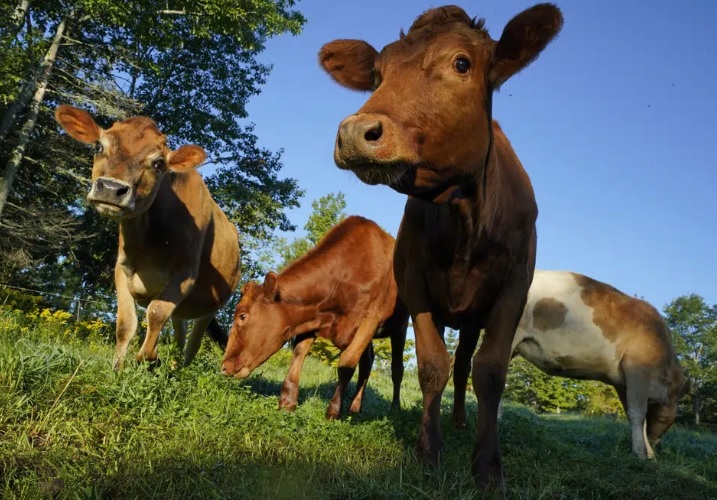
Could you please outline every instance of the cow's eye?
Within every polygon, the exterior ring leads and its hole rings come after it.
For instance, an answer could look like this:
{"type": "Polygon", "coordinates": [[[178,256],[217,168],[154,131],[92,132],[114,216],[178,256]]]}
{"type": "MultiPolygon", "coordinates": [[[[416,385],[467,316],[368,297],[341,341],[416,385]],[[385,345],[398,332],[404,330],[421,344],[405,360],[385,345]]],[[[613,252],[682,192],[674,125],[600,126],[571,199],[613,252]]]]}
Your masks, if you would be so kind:
{"type": "Polygon", "coordinates": [[[103,152],[103,148],[102,144],[98,141],[96,142],[95,142],[93,146],[93,150],[95,154],[99,154],[103,152]]]}
{"type": "Polygon", "coordinates": [[[164,158],[161,157],[156,159],[152,162],[152,166],[156,169],[158,170],[162,170],[165,166],[165,162],[164,158]]]}
{"type": "Polygon", "coordinates": [[[458,57],[454,62],[454,67],[455,71],[461,74],[465,74],[470,70],[471,64],[467,58],[463,57],[458,57]]]}
{"type": "Polygon", "coordinates": [[[239,316],[239,318],[241,321],[245,321],[247,319],[247,315],[246,313],[242,313],[239,316]]]}

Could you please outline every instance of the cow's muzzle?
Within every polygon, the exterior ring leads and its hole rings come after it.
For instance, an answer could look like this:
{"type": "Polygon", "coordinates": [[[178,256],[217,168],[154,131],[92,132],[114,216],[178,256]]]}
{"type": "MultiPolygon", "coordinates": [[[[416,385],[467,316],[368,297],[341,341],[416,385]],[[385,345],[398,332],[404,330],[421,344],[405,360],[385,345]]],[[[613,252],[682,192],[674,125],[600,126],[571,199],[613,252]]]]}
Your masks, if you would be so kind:
{"type": "Polygon", "coordinates": [[[130,184],[108,177],[99,177],[94,182],[87,198],[102,215],[118,216],[124,213],[131,212],[135,209],[135,195],[134,190],[130,184]]]}
{"type": "Polygon", "coordinates": [[[335,146],[334,157],[336,165],[342,169],[352,170],[363,182],[370,184],[391,184],[400,178],[406,171],[414,160],[415,154],[412,150],[410,142],[397,124],[386,115],[370,113],[360,113],[347,117],[339,126],[335,146]]]}

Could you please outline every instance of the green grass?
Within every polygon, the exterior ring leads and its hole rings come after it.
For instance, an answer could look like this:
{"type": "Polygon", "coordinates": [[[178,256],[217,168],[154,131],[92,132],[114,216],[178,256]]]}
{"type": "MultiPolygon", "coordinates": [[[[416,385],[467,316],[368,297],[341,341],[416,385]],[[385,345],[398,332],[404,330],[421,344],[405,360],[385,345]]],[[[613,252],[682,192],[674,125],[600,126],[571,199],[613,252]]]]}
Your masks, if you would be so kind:
{"type": "MultiPolygon", "coordinates": [[[[184,370],[174,367],[180,355],[164,343],[159,349],[165,363],[152,372],[131,363],[120,374],[110,371],[112,346],[51,339],[37,332],[22,333],[8,316],[0,317],[0,498],[328,498],[483,498],[474,488],[467,466],[474,438],[475,398],[469,400],[470,425],[464,430],[453,430],[450,417],[453,396],[447,390],[442,411],[447,457],[439,470],[427,470],[414,459],[413,449],[420,416],[420,394],[415,374],[407,374],[403,386],[403,410],[390,412],[391,377],[377,372],[372,376],[362,415],[328,423],[323,416],[335,382],[335,371],[309,358],[303,371],[299,409],[293,414],[277,410],[279,389],[289,361],[288,352],[276,356],[243,383],[219,375],[219,351],[206,342],[194,365],[184,370]]],[[[540,416],[520,406],[507,405],[500,429],[509,498],[717,498],[717,435],[680,428],[670,430],[657,450],[658,462],[640,462],[629,453],[629,435],[626,421],[574,416],[540,416]]]]}

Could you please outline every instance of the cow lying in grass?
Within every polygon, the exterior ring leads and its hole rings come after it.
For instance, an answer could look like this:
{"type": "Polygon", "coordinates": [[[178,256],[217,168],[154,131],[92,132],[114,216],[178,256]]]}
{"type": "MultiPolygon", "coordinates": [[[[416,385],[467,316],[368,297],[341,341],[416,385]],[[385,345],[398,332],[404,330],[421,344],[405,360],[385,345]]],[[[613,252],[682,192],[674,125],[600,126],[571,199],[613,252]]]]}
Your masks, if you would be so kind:
{"type": "Polygon", "coordinates": [[[186,320],[195,319],[194,327],[184,354],[184,365],[191,363],[201,344],[202,337],[206,329],[224,348],[227,337],[214,319],[216,311],[224,305],[236,287],[240,276],[239,243],[237,230],[213,200],[197,168],[207,157],[199,146],[185,145],[173,152],[166,147],[166,138],[148,117],[132,117],[116,123],[106,130],[99,127],[88,112],[64,104],[56,109],[55,118],[73,138],[93,146],[94,156],[91,191],[88,196],[89,203],[102,215],[119,221],[119,245],[115,271],[115,282],[118,303],[114,368],[122,367],[128,346],[137,329],[136,303],[147,308],[148,333],[136,357],[138,361],[156,361],[158,335],[168,319],[172,319],[175,342],[184,349],[186,333],[186,320]]]}
{"type": "MultiPolygon", "coordinates": [[[[639,458],[654,458],[652,447],[671,426],[676,418],[678,400],[689,392],[691,385],[684,373],[673,347],[671,334],[659,312],[645,301],[631,297],[608,285],[580,274],[562,271],[536,270],[522,317],[513,342],[512,355],[520,355],[547,374],[579,379],[596,380],[612,385],[616,390],[628,417],[632,436],[632,450],[639,458]]],[[[460,422],[464,418],[462,402],[457,401],[454,410],[454,420],[460,422]]]]}
{"type": "Polygon", "coordinates": [[[326,413],[328,419],[340,417],[344,394],[358,363],[359,373],[357,388],[349,412],[360,412],[364,393],[373,363],[372,339],[390,337],[392,349],[393,406],[400,406],[400,386],[403,375],[403,354],[409,313],[398,297],[396,283],[393,276],[393,261],[394,239],[373,222],[353,215],[336,226],[307,254],[290,265],[278,275],[272,272],[266,275],[263,285],[253,282],[246,283],[242,291],[242,297],[236,308],[234,322],[222,365],[222,374],[244,378],[276,352],[288,341],[293,339],[293,359],[281,391],[280,407],[292,411],[297,407],[299,378],[304,360],[317,336],[330,340],[341,352],[338,365],[338,385],[326,413]]]}

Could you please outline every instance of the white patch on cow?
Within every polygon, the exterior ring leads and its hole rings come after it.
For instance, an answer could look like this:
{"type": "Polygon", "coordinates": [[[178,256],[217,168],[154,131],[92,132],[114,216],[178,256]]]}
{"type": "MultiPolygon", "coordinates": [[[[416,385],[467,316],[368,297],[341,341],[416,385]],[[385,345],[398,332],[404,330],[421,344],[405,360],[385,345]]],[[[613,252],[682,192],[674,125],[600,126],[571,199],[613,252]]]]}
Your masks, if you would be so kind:
{"type": "Polygon", "coordinates": [[[609,341],[593,321],[593,309],[585,305],[581,297],[582,288],[578,286],[572,273],[561,271],[546,271],[536,270],[522,318],[513,341],[513,352],[517,353],[548,374],[574,378],[599,380],[613,384],[624,384],[624,377],[620,369],[620,359],[615,344],[609,341]],[[543,298],[552,298],[564,304],[567,309],[564,321],[558,328],[542,331],[533,325],[533,313],[536,303],[543,298]]]}

